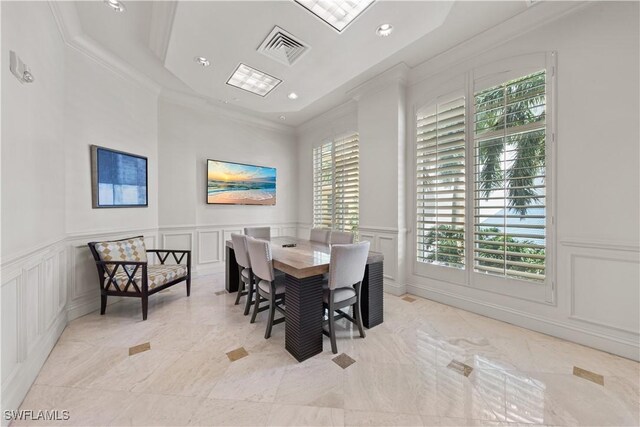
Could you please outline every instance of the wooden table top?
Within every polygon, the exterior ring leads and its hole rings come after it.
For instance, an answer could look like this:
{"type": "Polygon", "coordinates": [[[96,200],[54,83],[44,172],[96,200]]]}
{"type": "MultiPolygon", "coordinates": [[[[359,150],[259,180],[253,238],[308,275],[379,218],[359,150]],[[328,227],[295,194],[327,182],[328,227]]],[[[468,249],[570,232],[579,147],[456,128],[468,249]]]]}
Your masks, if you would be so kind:
{"type": "MultiPolygon", "coordinates": [[[[330,252],[330,246],[326,244],[311,241],[294,237],[272,237],[271,244],[274,268],[299,279],[323,274],[329,272],[330,252]],[[295,243],[297,247],[283,247],[281,245],[295,243]]],[[[367,263],[368,264],[384,261],[381,253],[370,251],[367,263]]],[[[226,243],[228,247],[233,248],[233,243],[229,239],[226,243]]]]}

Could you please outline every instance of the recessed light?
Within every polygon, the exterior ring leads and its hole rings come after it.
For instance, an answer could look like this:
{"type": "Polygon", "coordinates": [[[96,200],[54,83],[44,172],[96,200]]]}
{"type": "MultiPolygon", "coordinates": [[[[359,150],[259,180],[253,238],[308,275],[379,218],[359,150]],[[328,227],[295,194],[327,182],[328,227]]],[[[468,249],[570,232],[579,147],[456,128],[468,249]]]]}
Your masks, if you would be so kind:
{"type": "Polygon", "coordinates": [[[376,0],[362,0],[358,1],[350,0],[335,0],[331,1],[323,0],[294,0],[338,31],[341,32],[356,18],[376,0]]]}
{"type": "Polygon", "coordinates": [[[285,119],[286,121],[286,117],[284,115],[280,115],[282,116],[279,116],[279,119],[284,121],[285,119]]]}
{"type": "Polygon", "coordinates": [[[392,32],[394,27],[390,24],[382,24],[377,28],[376,32],[378,36],[385,37],[389,36],[392,32]]]}
{"type": "Polygon", "coordinates": [[[278,85],[283,81],[272,76],[241,63],[234,72],[227,82],[230,85],[245,90],[263,97],[269,94],[278,85]]]}
{"type": "Polygon", "coordinates": [[[126,10],[125,6],[121,1],[117,0],[104,0],[105,3],[115,11],[118,12],[123,12],[126,10]]]}
{"type": "Polygon", "coordinates": [[[292,92],[288,94],[288,98],[292,100],[294,100],[298,98],[298,95],[294,92],[292,92]]]}
{"type": "Polygon", "coordinates": [[[195,56],[197,57],[194,57],[194,61],[200,65],[204,67],[208,67],[210,64],[209,60],[207,58],[199,56],[195,56]]]}

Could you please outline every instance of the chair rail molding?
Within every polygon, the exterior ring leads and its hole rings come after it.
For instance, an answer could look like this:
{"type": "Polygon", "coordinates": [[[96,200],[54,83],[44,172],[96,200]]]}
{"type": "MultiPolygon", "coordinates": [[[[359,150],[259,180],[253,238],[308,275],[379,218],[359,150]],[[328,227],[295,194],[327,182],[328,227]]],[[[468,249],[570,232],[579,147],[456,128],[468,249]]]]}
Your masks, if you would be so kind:
{"type": "Polygon", "coordinates": [[[225,224],[189,224],[166,226],[162,226],[158,229],[159,241],[163,249],[190,249],[192,253],[192,270],[195,277],[224,271],[225,251],[225,242],[231,239],[231,233],[243,233],[244,227],[249,226],[270,226],[272,236],[297,236],[298,222],[279,222],[279,223],[225,224]]]}
{"type": "Polygon", "coordinates": [[[640,361],[640,308],[637,303],[640,298],[640,247],[634,242],[606,241],[578,238],[560,239],[556,256],[558,305],[542,306],[536,303],[471,287],[464,287],[432,278],[410,274],[407,289],[410,293],[523,327],[640,361]]]}

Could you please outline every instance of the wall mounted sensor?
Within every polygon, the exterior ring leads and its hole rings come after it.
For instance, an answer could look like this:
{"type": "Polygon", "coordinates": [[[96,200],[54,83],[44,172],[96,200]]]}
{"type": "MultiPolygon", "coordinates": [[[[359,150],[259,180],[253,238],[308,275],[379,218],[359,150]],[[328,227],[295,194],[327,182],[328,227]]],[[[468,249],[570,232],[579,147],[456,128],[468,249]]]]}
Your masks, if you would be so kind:
{"type": "Polygon", "coordinates": [[[35,80],[28,66],[22,62],[22,61],[14,51],[10,51],[10,70],[18,80],[22,83],[31,83],[35,80]]]}

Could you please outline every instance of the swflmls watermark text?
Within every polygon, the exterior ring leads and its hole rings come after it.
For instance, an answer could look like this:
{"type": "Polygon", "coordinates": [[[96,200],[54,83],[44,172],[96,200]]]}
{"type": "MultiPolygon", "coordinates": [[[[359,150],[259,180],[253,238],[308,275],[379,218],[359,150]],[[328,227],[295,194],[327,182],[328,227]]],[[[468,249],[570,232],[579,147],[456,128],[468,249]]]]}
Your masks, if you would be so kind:
{"type": "Polygon", "coordinates": [[[70,419],[70,414],[68,410],[5,410],[3,414],[4,420],[9,421],[66,421],[70,419]]]}

